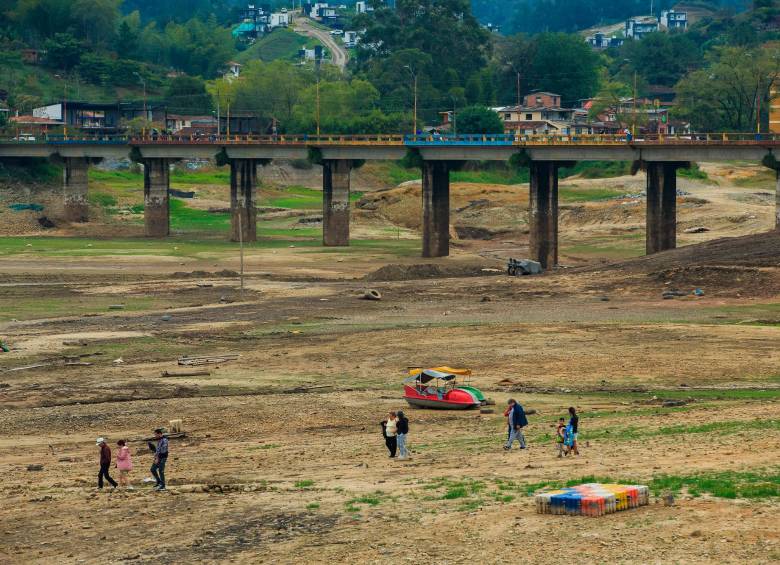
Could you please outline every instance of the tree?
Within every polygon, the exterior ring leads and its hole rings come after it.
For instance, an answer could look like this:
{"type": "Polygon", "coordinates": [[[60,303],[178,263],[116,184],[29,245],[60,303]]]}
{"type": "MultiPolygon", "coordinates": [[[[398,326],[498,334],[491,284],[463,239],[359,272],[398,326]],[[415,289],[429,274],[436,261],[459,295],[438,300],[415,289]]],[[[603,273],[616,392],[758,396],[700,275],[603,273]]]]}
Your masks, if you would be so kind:
{"type": "Polygon", "coordinates": [[[196,77],[184,76],[179,76],[172,79],[169,84],[165,94],[166,100],[169,108],[172,112],[185,113],[189,112],[206,114],[211,112],[211,97],[207,91],[204,81],[196,77]]]}
{"type": "Polygon", "coordinates": [[[119,8],[122,0],[74,0],[69,11],[76,28],[79,32],[78,36],[88,41],[93,45],[102,45],[108,43],[114,36],[118,19],[120,15],[119,8]]]}
{"type": "Polygon", "coordinates": [[[560,94],[564,105],[573,105],[582,99],[591,97],[598,91],[599,67],[599,57],[580,36],[560,33],[545,33],[532,38],[531,46],[529,76],[527,80],[531,90],[542,90],[560,94]]]}
{"type": "Polygon", "coordinates": [[[48,65],[55,69],[68,71],[78,64],[84,51],[83,44],[71,34],[65,33],[56,33],[53,37],[45,42],[45,48],[47,52],[46,58],[48,65]]]}
{"type": "Polygon", "coordinates": [[[600,115],[607,113],[613,116],[621,129],[631,126],[641,126],[647,123],[647,114],[642,107],[635,106],[627,107],[624,100],[633,96],[632,86],[610,78],[605,70],[601,80],[601,87],[594,99],[588,115],[591,120],[597,120],[600,115]]]}
{"type": "Polygon", "coordinates": [[[489,108],[475,105],[467,107],[457,112],[457,121],[458,133],[469,134],[495,134],[504,132],[503,123],[497,113],[489,108]]]}
{"type": "Polygon", "coordinates": [[[627,70],[629,75],[635,71],[650,84],[673,86],[686,72],[703,64],[703,55],[698,45],[685,34],[681,33],[664,33],[659,32],[649,34],[640,41],[626,41],[619,51],[617,59],[628,61],[627,70]]]}
{"type": "Polygon", "coordinates": [[[430,75],[432,85],[438,90],[447,90],[454,85],[448,82],[447,69],[455,69],[461,83],[484,66],[490,51],[489,35],[471,14],[469,0],[397,0],[395,9],[391,9],[381,2],[376,2],[374,13],[359,16],[355,19],[354,28],[365,29],[357,49],[357,62],[359,70],[364,70],[376,59],[384,58],[403,50],[417,50],[429,56],[436,64],[430,75]]]}
{"type": "Polygon", "coordinates": [[[753,50],[740,47],[717,47],[707,57],[708,67],[689,74],[677,84],[677,104],[673,112],[677,118],[689,120],[694,129],[701,131],[754,131],[757,124],[757,109],[759,105],[767,112],[770,85],[780,77],[780,49],[764,47],[753,50]]]}
{"type": "Polygon", "coordinates": [[[234,110],[251,112],[267,124],[274,120],[279,122],[283,130],[288,130],[291,125],[294,108],[300,100],[305,89],[316,81],[311,69],[299,67],[284,61],[276,61],[268,63],[260,61],[252,61],[243,68],[241,78],[228,87],[224,85],[224,81],[219,81],[220,95],[220,103],[223,113],[229,101],[234,110]]]}

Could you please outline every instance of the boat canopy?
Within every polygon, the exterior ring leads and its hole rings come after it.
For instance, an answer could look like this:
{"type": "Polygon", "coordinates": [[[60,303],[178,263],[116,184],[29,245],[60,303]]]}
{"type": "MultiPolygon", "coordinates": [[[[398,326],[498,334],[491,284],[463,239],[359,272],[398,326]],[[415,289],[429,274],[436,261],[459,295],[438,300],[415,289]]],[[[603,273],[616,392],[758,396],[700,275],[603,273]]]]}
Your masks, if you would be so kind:
{"type": "Polygon", "coordinates": [[[429,369],[425,369],[417,367],[409,369],[409,376],[415,376],[427,371],[431,371],[453,375],[462,376],[471,376],[471,369],[459,369],[453,368],[446,366],[440,366],[429,369]]]}
{"type": "Polygon", "coordinates": [[[413,375],[404,380],[404,383],[417,382],[424,384],[436,379],[447,381],[455,379],[456,375],[454,374],[443,372],[433,369],[425,369],[417,372],[413,375]]]}

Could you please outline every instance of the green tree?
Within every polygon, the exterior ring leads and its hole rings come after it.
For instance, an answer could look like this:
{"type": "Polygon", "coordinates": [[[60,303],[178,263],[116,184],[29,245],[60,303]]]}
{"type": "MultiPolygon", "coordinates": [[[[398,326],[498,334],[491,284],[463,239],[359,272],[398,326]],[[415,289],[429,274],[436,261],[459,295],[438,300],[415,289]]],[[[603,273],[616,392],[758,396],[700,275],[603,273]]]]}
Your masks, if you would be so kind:
{"type": "Polygon", "coordinates": [[[465,108],[457,112],[457,123],[458,133],[469,134],[489,134],[504,133],[503,123],[496,112],[487,107],[474,105],[465,108]]]}
{"type": "Polygon", "coordinates": [[[212,106],[211,96],[207,93],[205,82],[197,77],[183,76],[178,76],[171,80],[165,93],[166,101],[170,110],[176,113],[210,113],[212,106]]]}
{"type": "Polygon", "coordinates": [[[753,50],[740,47],[717,47],[707,57],[708,67],[689,74],[677,84],[677,104],[674,109],[675,117],[689,121],[694,129],[701,131],[755,131],[758,119],[756,112],[760,105],[766,113],[771,84],[780,77],[780,49],[764,47],[753,50]]]}
{"type": "Polygon", "coordinates": [[[465,96],[468,103],[473,104],[477,104],[481,102],[483,94],[482,91],[482,86],[478,75],[474,74],[467,80],[465,88],[465,96]]]}
{"type": "Polygon", "coordinates": [[[436,89],[445,91],[453,86],[446,69],[456,69],[462,81],[482,68],[486,62],[491,46],[488,32],[481,27],[471,13],[469,0],[397,0],[395,9],[388,8],[386,4],[376,1],[374,13],[359,16],[355,19],[354,27],[365,30],[357,49],[357,65],[362,71],[372,60],[384,58],[402,50],[416,49],[429,56],[437,63],[431,72],[431,82],[436,89]]]}
{"type": "Polygon", "coordinates": [[[72,35],[67,33],[56,33],[53,37],[45,42],[45,48],[47,52],[46,57],[47,64],[53,68],[60,70],[70,70],[78,64],[84,51],[83,44],[76,38],[72,35]]]}
{"type": "Polygon", "coordinates": [[[641,41],[626,41],[619,51],[618,60],[627,60],[626,71],[629,76],[635,71],[650,84],[672,86],[691,69],[703,66],[703,55],[701,49],[687,34],[679,33],[663,33],[659,32],[646,35],[641,41]]]}
{"type": "Polygon", "coordinates": [[[560,94],[564,105],[575,105],[578,100],[591,97],[598,91],[599,69],[599,57],[580,36],[560,33],[544,33],[532,39],[529,74],[527,82],[531,90],[542,90],[560,94]]]}

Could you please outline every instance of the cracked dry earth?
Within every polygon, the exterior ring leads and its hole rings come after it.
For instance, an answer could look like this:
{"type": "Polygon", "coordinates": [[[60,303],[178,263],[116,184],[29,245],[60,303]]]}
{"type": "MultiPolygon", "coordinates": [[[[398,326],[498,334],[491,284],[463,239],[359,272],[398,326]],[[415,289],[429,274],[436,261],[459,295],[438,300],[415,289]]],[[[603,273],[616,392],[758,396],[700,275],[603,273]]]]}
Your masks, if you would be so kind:
{"type": "MultiPolygon", "coordinates": [[[[64,272],[45,282],[17,271],[1,297],[10,309],[36,295],[61,299],[72,306],[52,318],[41,312],[1,323],[0,331],[16,349],[0,357],[0,560],[5,563],[218,563],[387,563],[560,562],[573,559],[588,563],[765,563],[780,560],[777,496],[722,496],[703,487],[682,487],[673,506],[664,506],[656,493],[647,507],[598,518],[538,515],[528,491],[589,476],[650,482],[661,477],[758,477],[761,484],[777,479],[780,462],[780,311],[778,307],[778,237],[751,238],[703,248],[693,260],[683,249],[652,259],[516,279],[496,275],[370,283],[384,294],[381,302],[360,300],[366,283],[355,279],[347,255],[342,279],[289,282],[282,276],[249,277],[242,297],[233,278],[211,277],[208,286],[196,286],[197,280],[165,274],[171,267],[148,258],[136,274],[64,272]],[[406,366],[445,364],[473,368],[473,382],[497,402],[494,413],[417,410],[403,406],[400,383],[406,366]],[[135,491],[96,490],[97,436],[130,440],[135,491]],[[143,440],[171,419],[181,419],[187,436],[170,440],[169,491],[155,494],[143,481],[152,460],[143,440]],[[500,410],[510,396],[536,411],[527,432],[531,449],[506,453],[500,448],[506,426],[500,410]],[[388,410],[405,409],[411,421],[411,460],[388,459],[378,422],[388,410]],[[570,405],[581,412],[581,457],[556,459],[551,427],[570,405]],[[179,370],[178,355],[240,353],[238,360],[207,366],[208,376],[162,377],[161,372],[179,370]],[[92,301],[115,301],[144,296],[138,310],[80,313],[92,301]],[[704,298],[660,299],[669,283],[684,289],[709,282],[704,298]],[[760,277],[725,277],[712,266],[759,270],[760,277]],[[683,258],[702,268],[679,270],[683,258]]],[[[440,264],[454,266],[475,257],[456,254],[440,264]]]]}

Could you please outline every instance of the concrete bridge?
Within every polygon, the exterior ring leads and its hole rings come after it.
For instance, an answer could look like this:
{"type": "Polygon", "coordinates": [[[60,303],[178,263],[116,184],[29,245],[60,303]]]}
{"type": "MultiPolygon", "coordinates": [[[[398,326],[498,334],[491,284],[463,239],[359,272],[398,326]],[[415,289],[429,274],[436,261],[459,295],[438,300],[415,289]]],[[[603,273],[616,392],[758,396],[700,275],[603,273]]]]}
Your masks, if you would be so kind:
{"type": "Polygon", "coordinates": [[[144,207],[146,236],[163,238],[169,234],[169,165],[180,159],[217,157],[231,166],[232,240],[239,240],[239,225],[244,241],[256,241],[257,166],[275,159],[314,159],[323,165],[323,244],[327,246],[349,246],[349,217],[350,173],[356,163],[366,160],[399,160],[412,151],[422,170],[423,231],[422,254],[425,258],[449,255],[449,171],[463,161],[508,161],[517,156],[530,167],[529,223],[531,256],[548,269],[558,263],[558,168],[580,161],[629,161],[647,173],[646,253],[650,254],[676,247],[676,171],[694,162],[746,160],[761,163],[778,171],[778,184],[775,229],[780,230],[780,159],[780,134],[725,134],[719,133],[682,136],[644,136],[630,141],[618,136],[524,136],[502,135],[418,136],[373,135],[367,136],[310,136],[306,135],[181,137],[169,136],[96,138],[92,137],[49,137],[42,141],[0,140],[0,158],[40,157],[58,159],[64,163],[64,200],[67,220],[79,222],[88,221],[88,167],[104,158],[130,158],[144,165],[144,207]]]}

